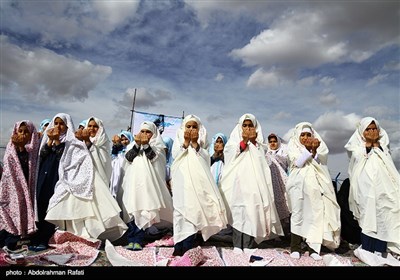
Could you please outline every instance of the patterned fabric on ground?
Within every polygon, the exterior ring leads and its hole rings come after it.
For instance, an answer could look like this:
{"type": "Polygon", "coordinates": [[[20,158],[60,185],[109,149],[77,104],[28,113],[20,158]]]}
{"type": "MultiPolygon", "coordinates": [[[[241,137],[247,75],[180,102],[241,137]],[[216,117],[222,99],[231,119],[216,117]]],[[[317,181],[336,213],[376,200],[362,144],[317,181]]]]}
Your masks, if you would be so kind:
{"type": "Polygon", "coordinates": [[[235,252],[230,248],[221,248],[222,253],[222,257],[224,261],[226,266],[251,266],[250,257],[252,255],[256,256],[261,257],[266,261],[266,266],[324,266],[324,262],[322,260],[318,261],[313,260],[308,254],[303,254],[299,260],[290,258],[289,253],[285,251],[280,251],[273,249],[257,249],[250,254],[245,252],[235,252]]]}
{"type": "Polygon", "coordinates": [[[83,242],[78,239],[83,239],[78,237],[77,241],[67,241],[61,244],[54,244],[49,246],[56,246],[56,248],[48,250],[42,253],[31,256],[26,257],[26,261],[32,265],[41,266],[45,266],[54,265],[54,257],[61,259],[61,255],[71,256],[68,261],[63,265],[68,266],[90,266],[96,259],[99,253],[98,249],[83,242]]]}
{"type": "Polygon", "coordinates": [[[99,249],[101,245],[101,241],[99,240],[91,239],[93,240],[86,239],[66,231],[63,231],[57,230],[49,241],[49,245],[53,247],[58,247],[56,246],[61,245],[67,242],[75,242],[82,243],[88,246],[92,247],[96,249],[99,249]]]}
{"type": "Polygon", "coordinates": [[[154,241],[154,242],[146,244],[145,247],[160,247],[164,246],[169,247],[174,246],[174,243],[173,236],[164,236],[162,239],[154,241]]]}
{"type": "MultiPolygon", "coordinates": [[[[215,246],[211,246],[213,247],[201,247],[201,251],[202,251],[203,256],[200,263],[199,262],[197,266],[224,266],[224,262],[221,258],[219,253],[215,246]]],[[[163,248],[159,248],[157,256],[157,261],[159,262],[164,260],[167,259],[173,260],[183,258],[183,256],[181,257],[172,257],[172,254],[174,250],[174,248],[170,248],[164,247],[163,248]]],[[[193,249],[185,253],[185,254],[193,250],[193,249]]]]}
{"type": "Polygon", "coordinates": [[[115,251],[123,257],[135,263],[140,263],[144,265],[142,266],[156,266],[156,249],[155,247],[143,248],[143,250],[138,251],[134,251],[128,250],[124,248],[121,246],[115,246],[115,251]]]}

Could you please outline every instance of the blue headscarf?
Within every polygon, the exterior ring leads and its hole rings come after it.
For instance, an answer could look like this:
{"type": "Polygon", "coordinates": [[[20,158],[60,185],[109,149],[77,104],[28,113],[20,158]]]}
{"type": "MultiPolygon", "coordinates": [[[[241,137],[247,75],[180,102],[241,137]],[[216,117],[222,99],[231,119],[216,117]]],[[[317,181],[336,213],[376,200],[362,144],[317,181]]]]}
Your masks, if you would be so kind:
{"type": "Polygon", "coordinates": [[[85,129],[87,122],[87,120],[82,120],[79,124],[78,128],[79,126],[83,126],[85,129]]]}
{"type": "Polygon", "coordinates": [[[173,139],[167,136],[163,137],[162,136],[164,144],[167,148],[166,161],[167,159],[167,165],[171,165],[173,160],[172,153],[173,139]]]}
{"type": "Polygon", "coordinates": [[[214,153],[214,145],[217,139],[220,138],[221,138],[225,146],[227,142],[227,137],[222,133],[218,133],[213,136],[208,152],[209,150],[210,158],[214,153]]]}
{"type": "MultiPolygon", "coordinates": [[[[123,135],[124,136],[128,139],[130,143],[134,142],[133,136],[131,132],[127,131],[123,130],[125,131],[121,131],[118,135],[120,138],[123,135]]],[[[123,152],[123,154],[126,150],[126,146],[124,146],[121,152],[123,152]]]]}
{"type": "Polygon", "coordinates": [[[40,124],[40,130],[38,131],[43,132],[44,132],[45,126],[49,124],[51,121],[51,119],[44,119],[40,124]]]}

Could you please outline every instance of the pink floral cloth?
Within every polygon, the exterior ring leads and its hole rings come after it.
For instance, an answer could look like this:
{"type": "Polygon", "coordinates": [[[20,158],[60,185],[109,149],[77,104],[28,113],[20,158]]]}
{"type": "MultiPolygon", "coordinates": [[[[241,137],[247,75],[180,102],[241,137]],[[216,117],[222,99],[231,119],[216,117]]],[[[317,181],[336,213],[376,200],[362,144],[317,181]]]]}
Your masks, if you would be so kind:
{"type": "Polygon", "coordinates": [[[6,148],[3,160],[4,164],[3,172],[0,183],[0,230],[5,230],[14,235],[20,235],[25,236],[36,231],[35,218],[34,201],[35,193],[39,143],[39,137],[35,127],[31,121],[25,120],[15,123],[13,131],[13,135],[17,134],[19,128],[22,122],[26,123],[28,129],[31,133],[31,141],[24,146],[29,155],[28,163],[29,169],[29,177],[28,181],[25,179],[18,156],[15,145],[10,140],[6,148]]]}
{"type": "Polygon", "coordinates": [[[99,253],[98,249],[101,245],[101,241],[97,241],[93,242],[91,241],[75,235],[69,232],[57,231],[50,240],[49,243],[50,246],[55,248],[36,255],[26,257],[25,260],[35,265],[39,265],[44,266],[53,264],[53,262],[49,261],[49,256],[67,255],[71,254],[74,255],[68,259],[70,260],[64,264],[67,266],[88,266],[92,264],[96,259],[99,253]]]}

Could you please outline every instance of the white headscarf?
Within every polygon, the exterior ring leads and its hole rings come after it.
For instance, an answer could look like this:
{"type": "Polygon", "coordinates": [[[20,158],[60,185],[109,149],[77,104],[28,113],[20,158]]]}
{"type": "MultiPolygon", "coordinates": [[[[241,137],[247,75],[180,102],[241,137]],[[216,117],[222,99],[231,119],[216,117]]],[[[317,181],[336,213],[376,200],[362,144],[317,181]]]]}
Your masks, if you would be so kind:
{"type": "Polygon", "coordinates": [[[243,140],[242,135],[243,130],[242,125],[245,120],[251,120],[254,126],[257,133],[256,141],[258,145],[262,145],[265,149],[266,147],[264,143],[263,145],[264,139],[261,125],[253,114],[247,113],[242,115],[239,120],[235,127],[232,131],[228,140],[224,148],[225,165],[229,164],[230,161],[235,158],[238,151],[239,143],[243,140]]]}
{"type": "MultiPolygon", "coordinates": [[[[61,157],[58,171],[59,175],[59,180],[55,186],[54,194],[51,198],[49,204],[49,209],[55,206],[67,193],[71,193],[75,196],[86,199],[92,199],[93,191],[93,164],[86,146],[84,143],[76,138],[74,133],[75,129],[72,119],[69,114],[60,113],[53,117],[46,131],[54,127],[54,122],[56,118],[61,118],[67,126],[67,131],[60,140],[65,143],[64,151],[61,157]]],[[[48,136],[45,132],[43,136],[40,147],[40,151],[48,141],[48,136]]]]}
{"type": "Polygon", "coordinates": [[[208,145],[207,134],[207,132],[200,119],[200,118],[195,115],[190,114],[185,117],[179,129],[177,130],[176,135],[173,146],[173,158],[176,158],[180,148],[184,142],[184,135],[186,124],[190,121],[195,121],[198,125],[199,134],[198,143],[202,149],[207,149],[208,145]]]}
{"type": "Polygon", "coordinates": [[[327,165],[327,162],[329,150],[326,144],[319,134],[315,130],[312,126],[312,124],[308,122],[301,122],[296,125],[288,144],[288,152],[289,158],[291,163],[293,163],[295,158],[298,158],[303,151],[305,147],[300,141],[300,136],[302,132],[310,132],[314,138],[316,138],[320,141],[320,145],[317,150],[318,158],[322,165],[327,165]]]}

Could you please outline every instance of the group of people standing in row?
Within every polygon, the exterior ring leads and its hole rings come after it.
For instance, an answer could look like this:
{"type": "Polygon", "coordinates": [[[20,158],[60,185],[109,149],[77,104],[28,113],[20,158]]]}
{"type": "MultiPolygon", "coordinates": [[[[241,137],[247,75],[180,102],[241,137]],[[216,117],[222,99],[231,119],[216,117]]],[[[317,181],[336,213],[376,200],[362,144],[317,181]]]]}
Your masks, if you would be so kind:
{"type": "MultiPolygon", "coordinates": [[[[172,224],[175,256],[180,256],[194,247],[197,233],[205,241],[214,235],[224,232],[232,234],[233,249],[239,251],[254,248],[263,241],[284,236],[291,238],[291,258],[301,258],[303,241],[312,258],[319,260],[322,245],[332,250],[340,246],[341,226],[340,209],[327,165],[329,149],[311,123],[303,122],[296,125],[287,144],[276,133],[264,137],[261,125],[254,115],[247,113],[241,116],[229,136],[217,132],[209,146],[206,129],[197,115],[186,115],[174,138],[163,137],[154,123],[147,121],[142,122],[136,136],[124,130],[110,140],[101,120],[93,116],[80,123],[80,128],[76,130],[70,115],[60,112],[50,120],[43,121],[39,132],[30,120],[16,122],[4,156],[4,169],[0,186],[0,245],[15,249],[20,238],[30,238],[30,250],[38,251],[46,249],[56,229],[68,231],[83,238],[115,241],[126,234],[128,250],[141,250],[144,245],[145,233],[161,223],[172,224]]],[[[349,207],[361,228],[361,247],[383,257],[390,251],[400,254],[400,176],[390,155],[388,135],[375,118],[367,117],[362,119],[345,147],[349,154],[349,168],[350,184],[349,207]]]]}

